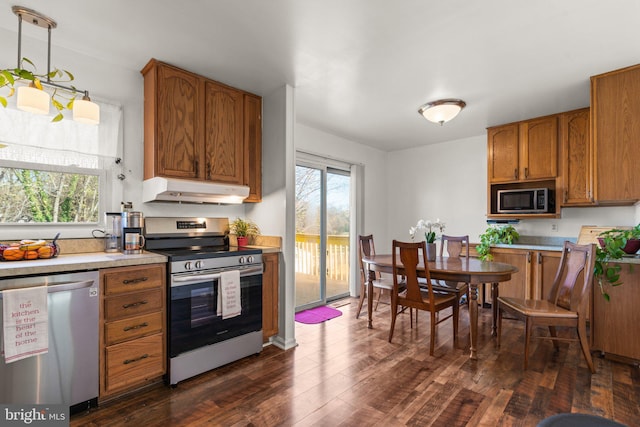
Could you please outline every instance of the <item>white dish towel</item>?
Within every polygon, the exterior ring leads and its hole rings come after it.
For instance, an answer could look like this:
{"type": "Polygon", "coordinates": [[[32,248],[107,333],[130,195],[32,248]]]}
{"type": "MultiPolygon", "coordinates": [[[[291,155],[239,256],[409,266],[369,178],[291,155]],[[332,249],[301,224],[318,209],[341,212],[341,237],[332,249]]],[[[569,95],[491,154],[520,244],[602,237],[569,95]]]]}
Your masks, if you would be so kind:
{"type": "Polygon", "coordinates": [[[8,290],[2,291],[3,303],[3,338],[5,362],[9,363],[48,352],[48,325],[47,286],[40,286],[22,289],[8,290]]]}
{"type": "Polygon", "coordinates": [[[217,310],[217,315],[222,316],[223,319],[234,317],[240,315],[242,309],[241,302],[240,274],[239,270],[233,270],[229,271],[225,271],[221,273],[218,287],[217,310]]]}

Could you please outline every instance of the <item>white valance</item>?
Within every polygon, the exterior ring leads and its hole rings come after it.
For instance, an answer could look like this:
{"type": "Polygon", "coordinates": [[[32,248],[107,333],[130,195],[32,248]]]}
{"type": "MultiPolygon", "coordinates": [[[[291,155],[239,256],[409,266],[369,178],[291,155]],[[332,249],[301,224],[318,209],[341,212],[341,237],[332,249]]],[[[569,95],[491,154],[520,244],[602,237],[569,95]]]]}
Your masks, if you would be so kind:
{"type": "Polygon", "coordinates": [[[92,125],[76,122],[68,117],[58,122],[51,122],[52,116],[34,114],[9,107],[5,108],[0,107],[0,142],[19,145],[55,150],[70,151],[85,154],[116,158],[122,118],[122,106],[93,101],[100,105],[100,125],[92,125]]]}

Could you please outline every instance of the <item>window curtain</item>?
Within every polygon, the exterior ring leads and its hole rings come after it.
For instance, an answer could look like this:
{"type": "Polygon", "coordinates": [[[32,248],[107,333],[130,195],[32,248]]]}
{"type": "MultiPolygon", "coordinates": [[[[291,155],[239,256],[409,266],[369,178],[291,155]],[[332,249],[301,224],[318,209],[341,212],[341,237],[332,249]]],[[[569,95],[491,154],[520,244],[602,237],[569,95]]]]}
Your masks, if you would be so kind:
{"type": "Polygon", "coordinates": [[[97,101],[100,107],[100,125],[85,124],[73,121],[70,117],[65,117],[61,122],[51,123],[52,116],[34,114],[11,108],[0,108],[0,143],[50,150],[64,151],[78,153],[85,155],[113,158],[117,157],[119,141],[121,137],[122,106],[97,101]]]}

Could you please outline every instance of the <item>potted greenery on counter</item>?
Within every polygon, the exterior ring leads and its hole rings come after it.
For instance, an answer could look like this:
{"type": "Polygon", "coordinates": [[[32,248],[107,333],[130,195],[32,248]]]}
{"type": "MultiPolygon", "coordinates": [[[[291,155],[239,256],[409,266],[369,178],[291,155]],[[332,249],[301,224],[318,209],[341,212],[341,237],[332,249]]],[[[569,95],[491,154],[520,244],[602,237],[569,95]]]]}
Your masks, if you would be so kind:
{"type": "Polygon", "coordinates": [[[248,243],[248,238],[258,236],[260,233],[258,226],[252,221],[239,218],[236,218],[230,225],[230,232],[236,235],[238,242],[238,246],[246,246],[248,243]]]}
{"type": "MultiPolygon", "coordinates": [[[[604,298],[609,301],[610,297],[605,288],[606,285],[613,286],[618,286],[622,284],[620,277],[621,265],[613,262],[622,258],[626,255],[635,254],[640,247],[640,223],[634,227],[628,230],[616,229],[609,230],[600,234],[598,238],[599,245],[596,246],[596,257],[594,269],[594,280],[597,283],[604,298]]],[[[632,269],[632,263],[628,266],[632,269]]]]}
{"type": "Polygon", "coordinates": [[[516,229],[510,225],[505,225],[501,226],[489,226],[484,233],[480,235],[480,244],[476,246],[476,249],[480,260],[485,261],[491,261],[494,256],[490,253],[491,245],[500,244],[513,244],[520,236],[516,229]]]}

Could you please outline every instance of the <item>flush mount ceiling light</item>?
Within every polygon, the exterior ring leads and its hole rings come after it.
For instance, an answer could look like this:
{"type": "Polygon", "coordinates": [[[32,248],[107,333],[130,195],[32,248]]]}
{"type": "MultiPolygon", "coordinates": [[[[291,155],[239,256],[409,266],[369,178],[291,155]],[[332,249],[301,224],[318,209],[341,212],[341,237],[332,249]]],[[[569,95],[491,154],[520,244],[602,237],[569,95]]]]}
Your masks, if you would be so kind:
{"type": "Polygon", "coordinates": [[[442,125],[456,117],[459,112],[466,106],[465,102],[459,99],[443,99],[424,104],[419,108],[418,112],[428,120],[435,123],[442,125]]]}
{"type": "MultiPolygon", "coordinates": [[[[26,111],[38,114],[49,114],[51,103],[59,113],[52,119],[57,122],[63,118],[61,111],[66,108],[73,111],[73,120],[91,124],[100,124],[100,113],[99,106],[90,100],[88,91],[80,90],[72,86],[65,86],[51,79],[58,77],[66,77],[68,82],[74,79],[73,75],[67,71],[61,71],[57,69],[51,70],[51,30],[57,27],[57,23],[52,19],[33,10],[20,6],[12,6],[12,11],[18,18],[18,63],[15,69],[0,70],[0,87],[9,86],[13,89],[14,83],[21,81],[29,82],[28,86],[18,86],[17,91],[17,108],[26,111]],[[21,58],[22,24],[23,20],[39,27],[46,28],[48,32],[47,73],[39,75],[22,67],[25,62],[33,66],[32,62],[26,58],[21,58]],[[65,105],[55,97],[61,94],[57,90],[70,92],[65,105]],[[78,92],[84,93],[80,101],[75,99],[78,92]],[[43,89],[43,85],[52,89],[51,95],[43,89]]],[[[0,102],[6,106],[6,99],[2,98],[0,102]]],[[[9,95],[13,94],[13,90],[9,95]]]]}

